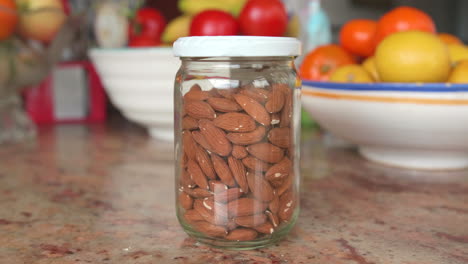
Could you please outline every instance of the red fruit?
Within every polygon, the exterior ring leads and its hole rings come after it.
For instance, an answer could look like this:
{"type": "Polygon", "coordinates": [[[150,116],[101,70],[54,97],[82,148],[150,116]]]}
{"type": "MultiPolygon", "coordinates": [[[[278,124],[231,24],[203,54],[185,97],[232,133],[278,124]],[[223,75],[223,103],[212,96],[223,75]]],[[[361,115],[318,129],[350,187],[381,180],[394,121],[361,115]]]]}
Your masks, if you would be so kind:
{"type": "MultiPolygon", "coordinates": [[[[162,14],[157,10],[153,8],[143,8],[138,10],[135,16],[130,23],[129,28],[129,39],[131,43],[133,39],[141,37],[152,39],[159,42],[163,31],[166,25],[166,21],[162,14]]],[[[140,39],[136,42],[141,41],[140,39]]]]}
{"type": "Polygon", "coordinates": [[[226,12],[219,10],[208,10],[201,12],[194,17],[191,23],[190,30],[190,36],[208,36],[231,35],[237,35],[239,28],[238,24],[235,18],[230,14],[226,12]]]}
{"type": "Polygon", "coordinates": [[[133,38],[129,40],[128,46],[131,47],[152,47],[161,45],[161,41],[159,39],[155,39],[145,36],[136,36],[138,37],[133,37],[133,38]]]}
{"type": "Polygon", "coordinates": [[[249,0],[245,5],[240,14],[239,19],[240,27],[243,34],[257,36],[283,36],[287,28],[288,19],[285,7],[281,1],[277,0],[249,0]]]}
{"type": "Polygon", "coordinates": [[[375,46],[375,37],[377,25],[376,21],[365,19],[356,19],[348,22],[341,28],[340,35],[340,43],[343,48],[352,54],[364,57],[368,57],[374,54],[375,46]]]}

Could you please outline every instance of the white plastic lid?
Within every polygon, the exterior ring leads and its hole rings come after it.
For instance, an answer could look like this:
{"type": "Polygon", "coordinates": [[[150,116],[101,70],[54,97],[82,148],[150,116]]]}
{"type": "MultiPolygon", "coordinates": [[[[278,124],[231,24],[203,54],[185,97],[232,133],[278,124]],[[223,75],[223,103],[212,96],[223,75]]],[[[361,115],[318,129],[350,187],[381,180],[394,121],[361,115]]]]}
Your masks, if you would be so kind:
{"type": "Polygon", "coordinates": [[[175,57],[248,57],[253,56],[257,57],[276,56],[299,56],[301,53],[301,42],[295,38],[285,37],[271,37],[249,36],[198,36],[196,37],[186,37],[180,38],[173,44],[173,52],[175,57]]]}

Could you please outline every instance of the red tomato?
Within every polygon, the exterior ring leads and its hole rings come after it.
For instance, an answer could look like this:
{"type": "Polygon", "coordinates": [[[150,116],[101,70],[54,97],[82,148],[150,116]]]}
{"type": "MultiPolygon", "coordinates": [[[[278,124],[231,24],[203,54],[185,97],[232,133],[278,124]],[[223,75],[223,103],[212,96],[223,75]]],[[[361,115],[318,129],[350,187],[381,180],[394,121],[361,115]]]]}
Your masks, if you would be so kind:
{"type": "Polygon", "coordinates": [[[300,72],[301,78],[316,81],[328,81],[330,77],[334,70],[340,66],[350,64],[356,63],[353,57],[346,51],[341,47],[335,44],[329,44],[318,47],[306,56],[300,67],[300,72]]]}
{"type": "Polygon", "coordinates": [[[375,35],[377,24],[375,21],[366,19],[356,19],[348,22],[341,28],[340,35],[340,43],[343,48],[349,52],[356,55],[364,57],[369,57],[374,53],[375,47],[375,35]]]}
{"type": "Polygon", "coordinates": [[[16,12],[16,5],[14,0],[0,0],[0,41],[8,38],[14,33],[16,26],[18,22],[18,16],[16,12]]]}
{"type": "Polygon", "coordinates": [[[241,12],[239,17],[240,27],[243,34],[257,36],[283,36],[287,29],[288,17],[284,6],[282,2],[278,0],[249,0],[245,5],[241,12]]]}
{"type": "Polygon", "coordinates": [[[230,14],[226,12],[219,10],[206,10],[196,15],[193,19],[190,26],[190,36],[206,36],[233,35],[237,35],[239,28],[238,23],[234,17],[230,14]]]}
{"type": "Polygon", "coordinates": [[[149,47],[158,46],[162,44],[160,40],[158,39],[154,39],[150,37],[144,36],[137,36],[130,39],[128,45],[130,47],[149,47]]]}
{"type": "Polygon", "coordinates": [[[131,42],[133,38],[142,37],[150,38],[155,40],[160,41],[161,36],[163,31],[166,24],[165,18],[163,16],[159,11],[153,8],[143,8],[138,10],[135,16],[132,20],[129,27],[129,39],[131,42]]]}
{"type": "Polygon", "coordinates": [[[376,44],[380,43],[385,37],[393,33],[403,31],[415,30],[428,32],[432,33],[436,33],[436,27],[434,22],[432,18],[426,13],[416,8],[404,6],[394,9],[382,16],[378,22],[376,32],[376,44]]]}

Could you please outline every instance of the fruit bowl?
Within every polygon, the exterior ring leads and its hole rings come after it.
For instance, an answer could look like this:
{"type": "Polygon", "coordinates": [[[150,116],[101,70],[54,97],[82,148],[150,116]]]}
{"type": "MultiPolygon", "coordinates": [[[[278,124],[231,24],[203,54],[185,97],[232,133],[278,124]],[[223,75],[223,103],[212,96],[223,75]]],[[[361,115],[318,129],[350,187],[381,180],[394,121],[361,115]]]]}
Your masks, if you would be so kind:
{"type": "Polygon", "coordinates": [[[103,82],[105,88],[112,102],[122,113],[128,119],[146,127],[149,133],[152,137],[168,141],[173,140],[173,93],[174,79],[180,64],[179,59],[174,57],[172,53],[172,49],[168,47],[159,47],[155,48],[129,48],[107,49],[91,49],[90,56],[103,82]]]}
{"type": "Polygon", "coordinates": [[[302,96],[303,106],[321,126],[333,134],[357,145],[360,153],[369,160],[392,166],[414,169],[436,170],[459,169],[468,167],[468,84],[410,84],[392,83],[358,84],[303,81],[303,91],[302,96]]]}

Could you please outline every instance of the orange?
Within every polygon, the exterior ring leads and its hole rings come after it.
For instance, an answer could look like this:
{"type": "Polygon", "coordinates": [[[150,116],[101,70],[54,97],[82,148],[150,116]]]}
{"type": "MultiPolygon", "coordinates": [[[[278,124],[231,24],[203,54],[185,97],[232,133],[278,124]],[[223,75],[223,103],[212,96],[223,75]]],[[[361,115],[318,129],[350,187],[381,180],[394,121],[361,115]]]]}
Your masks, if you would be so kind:
{"type": "Polygon", "coordinates": [[[463,43],[459,38],[454,35],[447,33],[439,33],[438,36],[444,43],[449,44],[463,44],[463,43]]]}
{"type": "Polygon", "coordinates": [[[434,34],[418,31],[407,31],[393,34],[383,40],[377,48],[375,55],[375,59],[377,70],[382,81],[387,82],[445,82],[448,78],[451,68],[451,63],[448,51],[446,45],[434,34]]]}
{"type": "Polygon", "coordinates": [[[377,25],[376,34],[376,44],[380,43],[383,39],[393,33],[404,31],[414,30],[423,31],[431,33],[436,33],[436,27],[434,22],[432,18],[426,13],[416,8],[406,6],[402,6],[394,9],[382,16],[379,20],[377,25]]]}
{"type": "Polygon", "coordinates": [[[299,70],[301,78],[316,81],[327,81],[334,70],[340,66],[355,63],[353,56],[346,51],[341,47],[335,44],[330,44],[321,46],[315,49],[306,56],[301,65],[299,70]]]}
{"type": "Polygon", "coordinates": [[[366,19],[356,19],[348,22],[341,28],[339,36],[341,46],[349,52],[356,55],[364,57],[369,57],[374,53],[375,47],[375,35],[377,24],[375,21],[366,19]]]}
{"type": "Polygon", "coordinates": [[[16,4],[14,0],[0,0],[0,41],[8,38],[14,33],[18,20],[17,9],[16,4]]]}
{"type": "Polygon", "coordinates": [[[330,78],[330,81],[334,82],[347,83],[371,83],[375,81],[372,77],[362,66],[354,64],[350,64],[352,65],[347,65],[341,66],[335,70],[332,74],[330,78]]]}
{"type": "Polygon", "coordinates": [[[468,60],[463,60],[457,63],[457,64],[450,75],[450,76],[448,80],[449,83],[459,83],[468,84],[468,60]]]}

